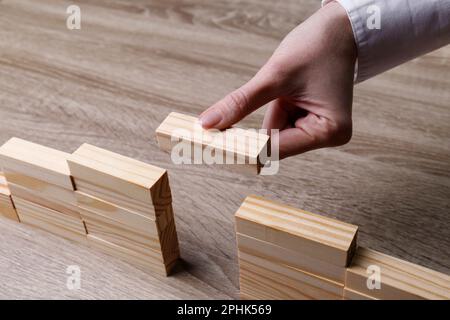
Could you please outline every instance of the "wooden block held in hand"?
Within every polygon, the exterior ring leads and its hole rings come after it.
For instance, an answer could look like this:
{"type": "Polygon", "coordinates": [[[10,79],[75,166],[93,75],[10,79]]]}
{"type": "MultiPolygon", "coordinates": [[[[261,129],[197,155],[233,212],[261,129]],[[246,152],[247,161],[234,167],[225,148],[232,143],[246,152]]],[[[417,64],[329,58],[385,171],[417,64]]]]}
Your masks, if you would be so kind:
{"type": "Polygon", "coordinates": [[[236,231],[241,234],[255,238],[308,256],[337,266],[344,267],[348,265],[356,247],[357,228],[359,227],[276,203],[257,196],[248,196],[236,213],[236,231]]]}
{"type": "Polygon", "coordinates": [[[347,270],[345,286],[349,289],[378,299],[387,300],[420,299],[442,299],[446,300],[450,299],[450,276],[434,271],[418,265],[365,248],[358,248],[351,265],[347,270]],[[368,277],[373,273],[368,273],[368,267],[380,268],[381,284],[380,289],[369,289],[367,283],[368,277]]]}
{"type": "Polygon", "coordinates": [[[255,130],[246,130],[238,128],[231,128],[224,131],[203,129],[199,123],[198,118],[178,113],[172,111],[156,130],[156,134],[159,146],[162,150],[170,152],[177,146],[182,150],[190,150],[186,160],[194,163],[199,154],[207,154],[211,155],[211,159],[221,159],[221,164],[227,165],[226,158],[233,160],[231,166],[243,168],[258,175],[263,164],[261,162],[263,153],[267,154],[270,147],[270,137],[255,130]]]}
{"type": "Polygon", "coordinates": [[[6,173],[11,172],[27,176],[70,190],[74,190],[69,168],[67,163],[68,153],[63,152],[20,139],[16,138],[12,138],[0,147],[0,165],[6,173]]]}

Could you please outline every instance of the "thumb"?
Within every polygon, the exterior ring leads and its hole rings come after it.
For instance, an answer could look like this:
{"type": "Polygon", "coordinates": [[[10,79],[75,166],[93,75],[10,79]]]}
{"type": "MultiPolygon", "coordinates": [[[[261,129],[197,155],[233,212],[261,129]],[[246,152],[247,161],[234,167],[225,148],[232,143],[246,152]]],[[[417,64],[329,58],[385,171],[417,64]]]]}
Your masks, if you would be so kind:
{"type": "Polygon", "coordinates": [[[199,119],[204,129],[214,128],[219,129],[224,129],[228,128],[242,119],[252,112],[278,97],[275,83],[271,79],[272,77],[266,72],[260,72],[247,83],[241,87],[237,89],[209,108],[201,114],[199,119]]]}

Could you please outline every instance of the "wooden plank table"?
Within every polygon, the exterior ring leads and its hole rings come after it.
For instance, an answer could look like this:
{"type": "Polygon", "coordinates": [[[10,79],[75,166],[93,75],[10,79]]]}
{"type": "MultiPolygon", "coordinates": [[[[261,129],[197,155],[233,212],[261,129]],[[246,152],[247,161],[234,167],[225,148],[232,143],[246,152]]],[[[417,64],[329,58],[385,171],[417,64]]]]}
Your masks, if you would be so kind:
{"type": "MultiPolygon", "coordinates": [[[[20,224],[0,219],[0,298],[236,298],[238,294],[238,272],[233,215],[247,194],[252,193],[360,226],[359,244],[450,274],[450,89],[450,47],[446,47],[357,86],[354,105],[354,135],[351,143],[343,147],[316,151],[283,161],[278,176],[251,176],[198,166],[177,166],[172,164],[168,155],[158,150],[154,131],[171,110],[195,115],[250,78],[267,59],[285,34],[317,9],[319,1],[312,0],[275,2],[267,0],[224,1],[100,0],[94,1],[2,0],[0,7],[0,144],[15,136],[70,152],[85,142],[169,169],[183,263],[174,276],[167,278],[145,273],[119,260],[20,224]],[[82,30],[66,29],[66,8],[73,3],[79,4],[82,12],[82,30]],[[66,267],[77,264],[81,269],[81,290],[67,290],[66,267]]],[[[262,123],[263,109],[247,118],[242,125],[257,128],[262,123]]]]}

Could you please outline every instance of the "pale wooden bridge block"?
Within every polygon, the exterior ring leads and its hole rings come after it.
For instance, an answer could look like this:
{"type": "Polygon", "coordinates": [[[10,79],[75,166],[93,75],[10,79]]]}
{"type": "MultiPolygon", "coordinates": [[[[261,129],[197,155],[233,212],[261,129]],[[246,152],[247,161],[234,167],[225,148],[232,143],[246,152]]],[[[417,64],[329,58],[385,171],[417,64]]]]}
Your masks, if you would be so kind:
{"type": "Polygon", "coordinates": [[[270,137],[255,130],[247,130],[234,127],[223,131],[215,130],[204,130],[198,122],[198,118],[186,115],[172,111],[156,130],[156,135],[160,148],[165,151],[171,152],[175,146],[179,146],[183,150],[191,150],[189,156],[186,156],[190,162],[195,164],[199,157],[201,163],[209,163],[203,160],[203,154],[206,150],[210,154],[212,159],[221,159],[220,166],[236,167],[236,169],[248,171],[255,174],[259,173],[264,163],[262,163],[262,153],[268,154],[268,148],[270,151],[270,137]],[[227,163],[226,158],[232,160],[227,163]]]}

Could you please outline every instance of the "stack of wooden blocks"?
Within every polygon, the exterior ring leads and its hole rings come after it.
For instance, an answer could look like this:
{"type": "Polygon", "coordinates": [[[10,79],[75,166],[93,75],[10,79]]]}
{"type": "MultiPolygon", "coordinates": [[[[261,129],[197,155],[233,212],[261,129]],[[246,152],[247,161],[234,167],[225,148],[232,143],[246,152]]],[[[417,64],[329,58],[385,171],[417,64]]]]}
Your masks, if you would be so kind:
{"type": "Polygon", "coordinates": [[[80,213],[86,225],[89,243],[94,246],[132,261],[136,264],[163,274],[169,274],[179,256],[179,251],[172,206],[171,192],[166,170],[131,159],[90,145],[84,144],[72,154],[68,161],[70,169],[77,187],[76,191],[80,213]]]}
{"type": "Polygon", "coordinates": [[[414,298],[431,299],[450,299],[450,277],[446,275],[364,248],[357,248],[357,226],[352,225],[286,206],[255,196],[248,196],[235,215],[240,271],[240,291],[242,299],[410,299],[414,298]],[[380,288],[368,286],[367,282],[371,280],[367,271],[369,266],[377,266],[381,273],[380,288]]]}
{"type": "Polygon", "coordinates": [[[0,216],[2,216],[19,222],[19,220],[11,195],[7,182],[4,176],[3,172],[0,171],[0,216]]]}
{"type": "Polygon", "coordinates": [[[173,213],[170,187],[166,170],[158,168],[84,143],[73,155],[19,139],[13,138],[0,147],[0,162],[9,188],[0,188],[1,213],[16,220],[45,230],[62,237],[89,245],[151,271],[166,275],[171,271],[179,257],[178,243],[173,213]]]}
{"type": "Polygon", "coordinates": [[[0,148],[0,161],[21,222],[35,226],[65,238],[79,242],[86,242],[86,232],[83,222],[79,213],[72,180],[67,161],[70,154],[42,146],[16,138],[12,138],[0,148]]]}

